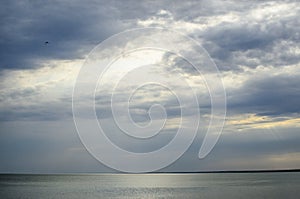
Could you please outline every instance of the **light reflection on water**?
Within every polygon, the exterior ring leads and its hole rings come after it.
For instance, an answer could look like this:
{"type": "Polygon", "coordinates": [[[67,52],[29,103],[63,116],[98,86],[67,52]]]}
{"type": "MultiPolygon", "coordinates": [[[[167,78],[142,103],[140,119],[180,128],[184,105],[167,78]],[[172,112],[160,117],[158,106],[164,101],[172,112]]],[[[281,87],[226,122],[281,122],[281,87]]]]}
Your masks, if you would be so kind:
{"type": "Polygon", "coordinates": [[[166,198],[297,198],[300,194],[300,173],[297,172],[293,173],[220,173],[198,174],[99,174],[77,175],[0,175],[0,198],[76,198],[166,198]]]}

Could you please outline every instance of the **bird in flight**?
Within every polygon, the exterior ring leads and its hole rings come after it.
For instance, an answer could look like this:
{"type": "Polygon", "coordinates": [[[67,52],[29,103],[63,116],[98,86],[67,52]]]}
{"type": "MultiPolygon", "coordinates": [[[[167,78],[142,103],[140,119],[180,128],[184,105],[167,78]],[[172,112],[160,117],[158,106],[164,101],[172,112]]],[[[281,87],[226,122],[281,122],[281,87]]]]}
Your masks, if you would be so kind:
{"type": "Polygon", "coordinates": [[[44,44],[47,45],[50,43],[47,41],[45,41],[44,44]]]}

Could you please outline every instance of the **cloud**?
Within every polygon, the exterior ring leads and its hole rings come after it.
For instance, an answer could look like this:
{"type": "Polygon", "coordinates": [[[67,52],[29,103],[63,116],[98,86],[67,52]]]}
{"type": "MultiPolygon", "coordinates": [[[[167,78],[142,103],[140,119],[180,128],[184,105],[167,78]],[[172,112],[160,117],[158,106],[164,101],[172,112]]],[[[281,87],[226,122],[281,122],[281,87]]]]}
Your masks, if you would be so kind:
{"type": "Polygon", "coordinates": [[[241,66],[253,68],[260,66],[285,66],[297,63],[299,62],[299,43],[300,39],[299,34],[299,25],[298,14],[299,10],[296,3],[265,3],[261,5],[258,4],[257,8],[248,10],[243,10],[237,14],[237,20],[230,22],[223,22],[211,27],[207,28],[204,32],[200,34],[205,46],[210,54],[215,60],[220,69],[227,70],[239,70],[241,66]]]}
{"type": "Polygon", "coordinates": [[[120,20],[113,17],[118,15],[119,11],[113,7],[107,6],[106,2],[91,2],[87,4],[84,2],[78,1],[70,3],[69,1],[44,2],[36,1],[26,1],[22,2],[16,1],[9,1],[3,3],[1,25],[2,27],[0,32],[1,40],[0,59],[1,57],[1,68],[13,69],[16,68],[30,68],[40,66],[44,61],[56,59],[74,59],[83,58],[96,44],[113,34],[118,32],[124,27],[120,20]],[[50,43],[45,45],[45,40],[50,43]]]}
{"type": "MultiPolygon", "coordinates": [[[[243,67],[255,68],[259,66],[274,66],[279,67],[291,65],[299,62],[299,43],[300,39],[299,34],[299,22],[298,18],[299,8],[299,3],[294,1],[275,2],[271,1],[242,2],[231,1],[197,2],[191,1],[183,6],[174,6],[164,9],[147,19],[139,20],[138,24],[145,27],[160,26],[180,31],[201,42],[216,63],[220,70],[230,71],[235,70],[242,70],[243,67]],[[160,15],[161,11],[168,13],[167,15],[160,15]]],[[[186,67],[182,63],[182,67],[186,67]]]]}
{"type": "Polygon", "coordinates": [[[290,75],[286,74],[280,74],[278,75],[258,75],[246,81],[242,86],[237,89],[231,90],[228,98],[228,102],[229,110],[236,111],[240,113],[254,113],[259,115],[274,116],[286,115],[295,114],[300,114],[300,90],[298,85],[299,79],[299,74],[290,75]]]}
{"type": "MultiPolygon", "coordinates": [[[[298,131],[300,110],[299,79],[300,46],[299,1],[200,1],[196,0],[186,1],[126,1],[106,1],[71,1],[44,2],[40,1],[6,1],[0,9],[0,38],[0,123],[1,127],[0,152],[0,160],[6,159],[5,163],[0,165],[0,171],[102,171],[111,171],[92,159],[84,150],[77,137],[72,119],[72,91],[76,77],[85,57],[94,46],[113,34],[129,28],[158,26],[172,29],[182,32],[200,42],[206,49],[218,66],[228,97],[228,118],[223,135],[215,150],[203,161],[197,158],[199,148],[209,121],[210,109],[210,96],[204,81],[187,61],[171,53],[154,53],[152,59],[162,58],[160,63],[170,65],[153,71],[148,71],[144,68],[122,79],[121,86],[116,92],[117,100],[116,108],[124,108],[131,87],[129,83],[168,77],[176,91],[185,99],[184,107],[187,111],[183,117],[188,130],[195,127],[188,123],[200,106],[201,116],[199,135],[189,151],[177,163],[166,169],[183,170],[246,168],[271,168],[274,163],[278,163],[280,168],[291,167],[299,163],[298,131]],[[191,94],[179,80],[178,73],[195,87],[195,91],[199,98],[199,106],[195,107],[191,102],[191,94]]],[[[98,119],[116,144],[131,151],[146,152],[162,147],[172,139],[178,127],[182,105],[173,97],[155,87],[139,90],[132,98],[129,110],[134,121],[141,124],[149,121],[148,109],[154,103],[162,103],[166,108],[168,120],[164,130],[150,142],[128,139],[113,122],[109,93],[106,89],[111,88],[111,80],[115,80],[126,66],[131,66],[130,55],[125,55],[122,62],[105,79],[109,82],[95,95],[96,111],[98,119]]],[[[146,60],[148,54],[140,51],[138,64],[153,64],[150,58],[146,60]]],[[[85,109],[95,99],[82,93],[82,109],[85,109]]],[[[114,48],[108,50],[106,57],[115,52],[123,53],[121,49],[116,49],[122,41],[116,39],[114,48]]],[[[193,46],[181,46],[193,53],[193,46]]],[[[142,37],[132,41],[137,43],[141,42],[142,37]]],[[[81,116],[89,121],[89,114],[81,116]]]]}
{"type": "Polygon", "coordinates": [[[72,114],[71,105],[72,107],[72,86],[82,62],[77,60],[71,61],[64,61],[56,61],[52,63],[48,63],[48,66],[37,69],[23,70],[3,71],[2,76],[0,90],[0,99],[1,103],[0,108],[0,121],[18,121],[22,120],[31,121],[58,120],[71,118],[72,114]]]}

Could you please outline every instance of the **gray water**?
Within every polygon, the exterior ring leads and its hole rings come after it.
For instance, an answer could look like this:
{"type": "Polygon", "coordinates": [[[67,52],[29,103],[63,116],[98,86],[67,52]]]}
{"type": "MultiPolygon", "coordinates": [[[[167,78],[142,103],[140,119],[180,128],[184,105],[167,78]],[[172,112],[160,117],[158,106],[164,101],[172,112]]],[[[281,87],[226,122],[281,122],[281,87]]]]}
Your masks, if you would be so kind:
{"type": "Polygon", "coordinates": [[[83,198],[89,199],[94,198],[190,198],[220,198],[224,199],[231,198],[270,198],[274,199],[279,198],[300,198],[300,173],[295,172],[291,173],[218,173],[196,174],[99,174],[77,175],[0,175],[0,199],[13,198],[47,199],[54,198],[68,198],[72,199],[83,198]]]}

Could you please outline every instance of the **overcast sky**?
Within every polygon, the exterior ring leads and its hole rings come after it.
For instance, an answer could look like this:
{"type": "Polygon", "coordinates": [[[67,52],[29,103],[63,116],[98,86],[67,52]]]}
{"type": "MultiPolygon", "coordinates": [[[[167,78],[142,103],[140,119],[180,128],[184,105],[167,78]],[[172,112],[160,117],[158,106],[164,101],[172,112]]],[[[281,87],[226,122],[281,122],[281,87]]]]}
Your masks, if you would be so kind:
{"type": "MultiPolygon", "coordinates": [[[[101,42],[113,35],[132,28],[160,27],[180,32],[194,39],[204,47],[218,68],[227,96],[227,113],[225,126],[219,140],[209,155],[200,160],[197,156],[207,127],[211,104],[208,91],[203,80],[185,60],[169,52],[151,50],[126,54],[121,47],[108,51],[107,57],[121,54],[121,58],[111,68],[111,75],[104,76],[104,85],[97,88],[95,98],[97,117],[111,140],[125,149],[138,152],[153,151],[163,146],[171,140],[179,126],[178,120],[191,121],[195,113],[195,109],[200,108],[201,112],[200,128],[195,140],[183,156],[163,171],[188,171],[254,169],[277,169],[300,168],[300,5],[299,1],[235,1],[231,0],[193,1],[78,1],[26,1],[8,0],[2,2],[0,9],[0,154],[0,172],[29,172],[42,173],[65,172],[110,172],[114,171],[95,160],[84,147],[77,134],[73,119],[72,108],[72,93],[76,78],[90,51],[101,42]],[[197,108],[190,103],[184,104],[188,111],[185,115],[180,115],[181,105],[167,89],[153,85],[141,87],[131,98],[130,111],[133,121],[140,125],[150,120],[147,111],[152,104],[159,103],[165,105],[168,118],[165,128],[155,139],[138,143],[119,133],[118,127],[112,122],[114,116],[110,108],[110,94],[108,90],[118,76],[135,64],[159,64],[153,67],[143,68],[127,74],[127,77],[120,80],[120,87],[116,89],[116,111],[121,111],[125,99],[134,81],[168,78],[176,92],[189,102],[187,90],[178,79],[177,72],[196,88],[196,94],[200,100],[197,108]]],[[[182,46],[187,49],[193,49],[193,46],[182,46]]],[[[138,43],[138,39],[126,45],[138,43]]],[[[83,96],[88,105],[90,99],[83,96]]]]}

